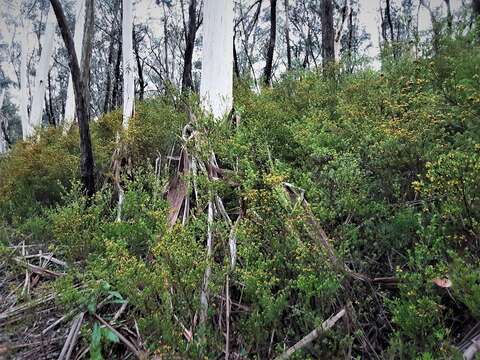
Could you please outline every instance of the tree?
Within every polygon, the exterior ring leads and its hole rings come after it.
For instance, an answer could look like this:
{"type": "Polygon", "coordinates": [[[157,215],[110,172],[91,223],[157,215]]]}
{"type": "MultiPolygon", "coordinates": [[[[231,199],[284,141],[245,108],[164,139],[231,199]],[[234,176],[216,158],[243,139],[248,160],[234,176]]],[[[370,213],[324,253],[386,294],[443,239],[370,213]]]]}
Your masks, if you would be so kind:
{"type": "Polygon", "coordinates": [[[28,46],[27,35],[27,31],[26,26],[22,27],[20,37],[21,37],[20,72],[20,112],[22,128],[22,134],[23,140],[25,140],[32,135],[33,131],[30,125],[28,110],[29,97],[28,92],[28,76],[27,72],[28,66],[27,60],[28,46]]]}
{"type": "Polygon", "coordinates": [[[133,5],[132,0],[123,0],[122,36],[123,74],[123,128],[128,128],[129,119],[133,116],[134,110],[134,65],[133,38],[133,5]]]}
{"type": "MultiPolygon", "coordinates": [[[[76,110],[76,114],[79,127],[80,137],[80,163],[81,177],[87,196],[91,197],[95,192],[94,162],[89,125],[90,116],[89,112],[88,95],[88,84],[90,67],[91,48],[86,43],[83,50],[82,63],[82,67],[83,71],[81,71],[75,48],[75,44],[71,33],[69,29],[67,20],[59,0],[50,0],[52,6],[54,10],[64,43],[68,53],[69,63],[74,90],[76,110]]],[[[94,17],[94,0],[86,0],[86,12],[87,22],[85,28],[89,39],[93,33],[94,17]]]]}
{"type": "MultiPolygon", "coordinates": [[[[84,38],[85,16],[85,1],[77,1],[76,18],[75,23],[74,38],[75,50],[79,58],[81,58],[82,54],[84,38]]],[[[68,83],[67,94],[64,117],[65,125],[64,129],[68,130],[75,117],[75,98],[71,73],[69,76],[68,83]]]]}
{"type": "MultiPolygon", "coordinates": [[[[109,112],[112,108],[112,70],[114,59],[115,43],[118,42],[115,35],[117,28],[117,22],[115,21],[120,7],[120,0],[114,0],[113,18],[109,35],[110,41],[108,53],[107,68],[106,70],[107,74],[106,84],[105,97],[103,108],[103,112],[105,113],[109,112]]],[[[116,51],[120,52],[119,50],[116,51]]]]}
{"type": "Polygon", "coordinates": [[[227,0],[219,2],[216,0],[206,0],[204,5],[203,16],[204,30],[203,39],[202,62],[202,74],[200,90],[200,95],[202,100],[202,104],[205,110],[212,113],[217,118],[221,118],[232,109],[233,95],[233,0],[227,0]]]}
{"type": "Polygon", "coordinates": [[[335,38],[333,18],[333,0],[322,0],[321,16],[322,28],[322,51],[324,71],[335,59],[335,38]]]}
{"type": "Polygon", "coordinates": [[[277,24],[277,10],[276,12],[277,4],[277,0],[270,0],[270,35],[267,49],[266,58],[266,64],[264,70],[264,82],[267,86],[271,84],[273,69],[273,59],[275,47],[276,40],[277,24]]]}
{"type": "Polygon", "coordinates": [[[186,43],[184,59],[184,63],[182,79],[182,91],[186,91],[188,89],[193,90],[192,67],[192,62],[195,43],[196,34],[197,28],[197,16],[196,12],[197,0],[190,0],[188,11],[189,14],[188,29],[186,29],[186,35],[185,39],[186,43]]]}
{"type": "Polygon", "coordinates": [[[48,75],[54,47],[55,27],[56,29],[55,15],[52,8],[50,7],[47,18],[45,32],[42,37],[41,55],[36,73],[32,105],[30,116],[30,125],[35,128],[40,127],[45,103],[44,99],[46,90],[47,77],[48,75]]]}
{"type": "Polygon", "coordinates": [[[474,16],[477,18],[480,16],[480,0],[472,0],[472,7],[474,16]]]}
{"type": "Polygon", "coordinates": [[[289,0],[284,0],[285,16],[285,39],[286,43],[287,65],[287,69],[290,70],[292,69],[292,55],[290,37],[290,21],[289,10],[290,6],[289,4],[289,0]]]}
{"type": "Polygon", "coordinates": [[[3,118],[2,109],[5,96],[5,89],[1,89],[0,92],[0,154],[2,154],[6,152],[8,148],[7,140],[5,134],[6,136],[6,125],[3,118]]]}

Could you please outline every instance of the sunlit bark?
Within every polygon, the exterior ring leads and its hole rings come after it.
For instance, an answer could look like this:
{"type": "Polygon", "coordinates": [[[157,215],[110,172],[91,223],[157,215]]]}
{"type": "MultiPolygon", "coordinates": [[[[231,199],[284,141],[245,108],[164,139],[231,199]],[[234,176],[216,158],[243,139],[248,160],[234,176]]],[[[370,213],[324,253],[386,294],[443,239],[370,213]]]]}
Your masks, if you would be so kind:
{"type": "Polygon", "coordinates": [[[233,2],[232,0],[206,0],[204,5],[202,67],[202,75],[200,91],[203,106],[206,111],[211,112],[216,118],[220,118],[232,110],[233,98],[233,2]]]}

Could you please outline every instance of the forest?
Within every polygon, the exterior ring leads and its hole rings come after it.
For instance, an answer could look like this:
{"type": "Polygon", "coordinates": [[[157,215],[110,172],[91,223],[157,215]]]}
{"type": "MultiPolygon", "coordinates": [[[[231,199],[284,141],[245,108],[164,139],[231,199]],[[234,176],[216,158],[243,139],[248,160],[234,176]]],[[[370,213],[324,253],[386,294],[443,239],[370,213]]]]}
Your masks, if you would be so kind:
{"type": "Polygon", "coordinates": [[[0,0],[0,359],[226,359],[466,359],[480,359],[480,0],[0,0]]]}

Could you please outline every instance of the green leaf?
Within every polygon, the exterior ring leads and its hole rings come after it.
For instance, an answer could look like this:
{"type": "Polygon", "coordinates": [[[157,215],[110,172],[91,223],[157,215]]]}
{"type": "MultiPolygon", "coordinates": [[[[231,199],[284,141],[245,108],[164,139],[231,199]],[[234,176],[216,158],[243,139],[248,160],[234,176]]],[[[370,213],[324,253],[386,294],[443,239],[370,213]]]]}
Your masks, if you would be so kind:
{"type": "Polygon", "coordinates": [[[103,328],[102,331],[104,337],[111,342],[117,343],[119,342],[119,338],[118,337],[114,332],[107,328],[103,328]]]}

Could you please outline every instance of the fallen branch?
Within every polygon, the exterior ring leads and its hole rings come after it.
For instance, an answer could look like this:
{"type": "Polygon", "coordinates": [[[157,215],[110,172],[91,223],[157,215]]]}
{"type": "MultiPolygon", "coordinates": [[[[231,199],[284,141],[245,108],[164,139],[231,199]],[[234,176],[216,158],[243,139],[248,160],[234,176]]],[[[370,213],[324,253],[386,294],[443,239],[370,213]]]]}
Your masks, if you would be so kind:
{"type": "Polygon", "coordinates": [[[73,350],[77,342],[84,315],[83,311],[73,322],[66,340],[59,356],[58,360],[66,360],[70,359],[73,350]]]}
{"type": "Polygon", "coordinates": [[[480,351],[480,335],[477,335],[477,336],[470,340],[471,341],[471,345],[466,348],[463,353],[463,358],[466,360],[472,360],[474,359],[477,352],[480,351]]]}
{"type": "Polygon", "coordinates": [[[29,263],[24,261],[20,258],[15,258],[14,260],[19,264],[26,267],[28,270],[34,273],[42,276],[56,278],[56,277],[60,277],[66,275],[65,273],[62,273],[51,270],[35,265],[29,263]]]}
{"type": "Polygon", "coordinates": [[[146,355],[141,351],[137,349],[135,345],[124,336],[112,326],[97,314],[94,314],[95,318],[102,324],[105,326],[117,336],[121,342],[123,342],[125,346],[127,346],[137,358],[141,359],[145,359],[146,355]]]}
{"type": "Polygon", "coordinates": [[[291,347],[285,352],[276,358],[275,360],[284,360],[289,358],[297,351],[305,347],[322,334],[328,330],[335,325],[335,323],[345,315],[346,311],[347,310],[343,309],[341,311],[321,324],[322,325],[315,329],[303,338],[293,346],[291,347]]]}

